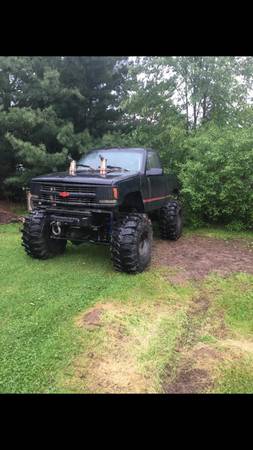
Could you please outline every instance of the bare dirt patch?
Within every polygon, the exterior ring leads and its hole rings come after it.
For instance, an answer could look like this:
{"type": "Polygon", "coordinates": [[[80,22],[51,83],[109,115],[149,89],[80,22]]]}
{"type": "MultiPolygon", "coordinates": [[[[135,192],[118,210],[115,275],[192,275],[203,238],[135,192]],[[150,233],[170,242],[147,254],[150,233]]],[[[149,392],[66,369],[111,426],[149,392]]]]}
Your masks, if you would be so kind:
{"type": "Polygon", "coordinates": [[[76,325],[79,327],[83,327],[87,329],[96,329],[96,327],[101,326],[103,325],[102,316],[103,318],[103,313],[105,313],[105,311],[109,311],[115,307],[116,306],[112,303],[106,303],[102,304],[97,304],[96,306],[89,309],[84,313],[82,313],[77,317],[76,321],[76,325]]]}
{"type": "Polygon", "coordinates": [[[180,270],[175,271],[174,269],[174,273],[169,273],[166,275],[166,279],[173,285],[177,285],[182,286],[182,287],[187,285],[187,274],[185,274],[185,271],[181,270],[180,270]]]}
{"type": "Polygon", "coordinates": [[[208,371],[201,369],[192,369],[184,367],[179,373],[175,380],[172,384],[167,386],[165,389],[167,393],[198,393],[203,392],[207,388],[211,386],[211,382],[208,378],[208,371]]]}
{"type": "Polygon", "coordinates": [[[1,201],[0,204],[0,224],[6,224],[10,223],[17,222],[21,221],[21,218],[16,214],[11,211],[10,211],[8,203],[6,202],[1,201]]]}
{"type": "Polygon", "coordinates": [[[210,304],[210,300],[208,297],[204,296],[200,296],[200,297],[195,298],[190,308],[189,313],[193,315],[197,315],[205,313],[208,309],[210,304]]]}
{"type": "Polygon", "coordinates": [[[0,208],[0,224],[7,224],[15,222],[19,222],[19,217],[12,213],[5,211],[0,208]]]}
{"type": "Polygon", "coordinates": [[[101,326],[101,316],[103,312],[103,309],[101,308],[93,308],[91,311],[85,314],[79,319],[78,324],[80,326],[84,326],[88,329],[93,329],[97,327],[97,326],[101,326]]]}
{"type": "MultiPolygon", "coordinates": [[[[242,272],[253,273],[253,251],[243,242],[239,240],[232,240],[226,241],[221,239],[209,238],[195,235],[193,236],[183,236],[176,242],[171,241],[155,240],[153,247],[153,255],[152,260],[153,266],[166,266],[171,269],[177,268],[183,270],[183,278],[197,280],[201,279],[210,273],[215,272],[220,275],[227,275],[233,272],[242,272]]],[[[181,284],[182,280],[178,275],[181,284]]],[[[177,281],[175,276],[174,281],[177,281]]]]}
{"type": "Polygon", "coordinates": [[[166,376],[168,380],[163,383],[164,392],[169,393],[202,393],[211,389],[214,383],[215,375],[215,369],[218,363],[224,359],[224,354],[213,348],[207,345],[201,344],[197,344],[191,349],[185,350],[182,356],[180,365],[175,376],[171,380],[171,369],[168,367],[166,376]]]}
{"type": "Polygon", "coordinates": [[[215,392],[214,388],[220,380],[220,367],[233,362],[234,361],[239,361],[243,353],[239,349],[234,347],[229,342],[225,349],[224,349],[221,341],[217,343],[215,348],[205,344],[197,344],[187,351],[185,350],[180,363],[176,372],[176,376],[172,377],[168,367],[167,377],[163,385],[164,392],[169,393],[196,393],[215,392]]]}

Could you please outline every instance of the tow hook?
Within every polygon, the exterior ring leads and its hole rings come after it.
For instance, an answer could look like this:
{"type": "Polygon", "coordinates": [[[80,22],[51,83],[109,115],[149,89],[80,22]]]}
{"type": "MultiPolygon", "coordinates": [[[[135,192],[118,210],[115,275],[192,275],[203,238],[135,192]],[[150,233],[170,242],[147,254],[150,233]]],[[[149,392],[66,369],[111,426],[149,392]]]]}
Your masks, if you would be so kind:
{"type": "Polygon", "coordinates": [[[59,236],[60,235],[62,230],[61,229],[61,225],[60,227],[61,223],[57,221],[56,222],[52,222],[51,225],[52,232],[55,236],[59,236]]]}

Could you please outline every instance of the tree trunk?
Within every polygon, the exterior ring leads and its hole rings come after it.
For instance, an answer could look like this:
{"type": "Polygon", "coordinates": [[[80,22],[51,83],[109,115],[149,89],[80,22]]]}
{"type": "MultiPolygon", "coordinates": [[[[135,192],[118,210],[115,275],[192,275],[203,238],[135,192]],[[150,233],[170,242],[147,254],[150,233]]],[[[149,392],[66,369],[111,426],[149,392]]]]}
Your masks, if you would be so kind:
{"type": "Polygon", "coordinates": [[[194,121],[194,129],[196,129],[197,123],[197,106],[195,100],[193,105],[194,121]]]}
{"type": "Polygon", "coordinates": [[[11,105],[10,103],[11,99],[10,95],[9,94],[5,94],[3,97],[3,107],[4,111],[8,111],[11,105]]]}
{"type": "Polygon", "coordinates": [[[206,94],[204,94],[203,101],[203,113],[202,120],[204,121],[206,120],[207,106],[207,98],[206,94]]]}
{"type": "Polygon", "coordinates": [[[186,82],[185,89],[186,105],[186,125],[187,135],[189,132],[189,108],[188,93],[187,80],[186,82]]]}
{"type": "Polygon", "coordinates": [[[185,93],[186,111],[186,127],[187,135],[189,132],[189,106],[188,89],[188,70],[187,63],[184,70],[184,76],[183,76],[185,84],[185,93]]]}

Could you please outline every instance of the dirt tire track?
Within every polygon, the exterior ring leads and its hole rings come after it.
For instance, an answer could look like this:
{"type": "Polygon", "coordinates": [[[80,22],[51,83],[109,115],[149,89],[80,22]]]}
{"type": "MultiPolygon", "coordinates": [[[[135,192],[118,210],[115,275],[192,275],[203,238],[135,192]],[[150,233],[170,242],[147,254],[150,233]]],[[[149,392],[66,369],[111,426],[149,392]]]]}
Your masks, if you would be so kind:
{"type": "Polygon", "coordinates": [[[199,297],[195,298],[190,306],[187,314],[188,318],[185,330],[177,346],[176,351],[181,357],[176,369],[169,364],[166,369],[162,385],[163,393],[199,393],[204,392],[213,386],[213,377],[210,369],[217,361],[223,359],[221,354],[207,345],[199,343],[199,338],[201,334],[202,326],[202,322],[211,304],[210,298],[204,293],[200,291],[199,297]]]}

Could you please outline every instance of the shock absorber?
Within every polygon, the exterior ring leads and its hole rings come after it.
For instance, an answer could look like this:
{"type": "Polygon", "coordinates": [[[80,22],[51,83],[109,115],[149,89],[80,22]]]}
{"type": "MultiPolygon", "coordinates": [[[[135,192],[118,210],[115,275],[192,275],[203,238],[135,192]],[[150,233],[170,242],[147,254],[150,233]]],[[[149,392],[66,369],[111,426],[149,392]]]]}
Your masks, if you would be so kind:
{"type": "Polygon", "coordinates": [[[108,224],[108,229],[107,227],[108,232],[109,242],[111,239],[113,224],[113,213],[110,213],[108,224]]]}

